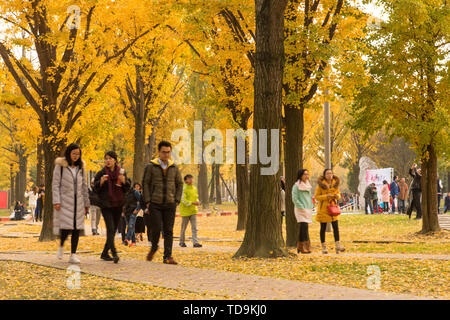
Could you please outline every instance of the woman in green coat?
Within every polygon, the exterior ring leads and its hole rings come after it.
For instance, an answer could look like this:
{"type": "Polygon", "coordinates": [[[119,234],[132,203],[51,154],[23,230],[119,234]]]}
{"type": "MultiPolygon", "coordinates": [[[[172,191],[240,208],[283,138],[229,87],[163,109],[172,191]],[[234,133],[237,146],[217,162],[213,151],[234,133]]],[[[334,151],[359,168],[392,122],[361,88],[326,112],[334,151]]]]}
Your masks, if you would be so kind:
{"type": "Polygon", "coordinates": [[[302,169],[298,171],[297,180],[292,189],[292,200],[294,204],[295,215],[296,219],[299,224],[299,240],[297,244],[297,252],[300,252],[304,254],[311,253],[311,247],[308,228],[308,224],[312,223],[312,211],[313,207],[311,192],[312,187],[309,182],[309,173],[306,169],[302,169]]]}

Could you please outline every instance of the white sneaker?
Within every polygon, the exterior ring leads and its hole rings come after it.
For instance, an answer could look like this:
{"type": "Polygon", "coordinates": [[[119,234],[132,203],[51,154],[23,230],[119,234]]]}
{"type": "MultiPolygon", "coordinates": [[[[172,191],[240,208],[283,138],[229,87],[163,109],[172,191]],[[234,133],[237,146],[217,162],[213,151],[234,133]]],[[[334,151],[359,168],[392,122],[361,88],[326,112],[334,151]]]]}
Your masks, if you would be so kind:
{"type": "Polygon", "coordinates": [[[79,264],[80,262],[80,261],[75,254],[71,254],[69,261],[69,263],[79,264]]]}
{"type": "Polygon", "coordinates": [[[64,248],[63,246],[59,246],[57,252],[57,258],[61,260],[63,257],[64,252],[64,248]]]}

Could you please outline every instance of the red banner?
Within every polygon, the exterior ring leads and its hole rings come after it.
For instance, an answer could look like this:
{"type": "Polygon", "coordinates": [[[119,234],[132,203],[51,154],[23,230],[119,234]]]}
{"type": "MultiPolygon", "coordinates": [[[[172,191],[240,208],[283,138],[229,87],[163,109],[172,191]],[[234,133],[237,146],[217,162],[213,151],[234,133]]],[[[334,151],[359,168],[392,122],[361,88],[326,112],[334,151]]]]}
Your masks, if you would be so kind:
{"type": "Polygon", "coordinates": [[[7,209],[8,207],[8,192],[6,191],[0,191],[0,209],[7,209]]]}

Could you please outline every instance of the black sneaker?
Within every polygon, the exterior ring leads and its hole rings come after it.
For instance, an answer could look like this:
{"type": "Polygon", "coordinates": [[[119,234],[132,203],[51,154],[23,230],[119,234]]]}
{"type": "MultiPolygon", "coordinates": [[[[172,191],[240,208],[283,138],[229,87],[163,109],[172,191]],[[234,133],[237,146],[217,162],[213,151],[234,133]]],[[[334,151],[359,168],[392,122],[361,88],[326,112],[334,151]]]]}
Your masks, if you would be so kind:
{"type": "Polygon", "coordinates": [[[182,247],[186,247],[188,246],[184,243],[180,243],[179,246],[182,247]]]}
{"type": "Polygon", "coordinates": [[[197,243],[192,246],[196,248],[202,247],[202,245],[198,243],[197,243]]]}
{"type": "Polygon", "coordinates": [[[118,263],[119,259],[118,255],[117,254],[113,254],[113,258],[112,259],[114,263],[118,263]]]}
{"type": "Polygon", "coordinates": [[[101,258],[102,260],[109,261],[113,261],[113,258],[108,254],[103,254],[102,252],[101,258]]]}

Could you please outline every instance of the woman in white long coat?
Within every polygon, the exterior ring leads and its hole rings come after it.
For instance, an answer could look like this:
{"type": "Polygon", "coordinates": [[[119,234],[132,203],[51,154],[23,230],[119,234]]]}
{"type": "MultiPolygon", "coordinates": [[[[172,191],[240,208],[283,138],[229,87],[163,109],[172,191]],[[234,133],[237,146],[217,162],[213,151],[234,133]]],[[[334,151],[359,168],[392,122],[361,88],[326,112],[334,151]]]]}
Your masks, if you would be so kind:
{"type": "Polygon", "coordinates": [[[39,189],[36,185],[33,189],[27,192],[25,192],[25,198],[26,196],[29,200],[29,206],[31,211],[31,215],[34,222],[35,220],[35,212],[37,204],[38,197],[38,193],[39,189]]]}
{"type": "Polygon", "coordinates": [[[90,205],[86,177],[85,167],[84,163],[81,159],[81,150],[79,146],[75,144],[71,144],[66,148],[65,157],[57,158],[55,161],[52,184],[52,190],[54,210],[53,219],[53,231],[55,235],[60,235],[61,242],[57,254],[58,259],[62,259],[64,250],[64,243],[70,233],[72,234],[71,241],[71,255],[69,261],[71,263],[81,263],[76,254],[78,244],[79,236],[84,236],[84,220],[85,214],[90,205]]]}

